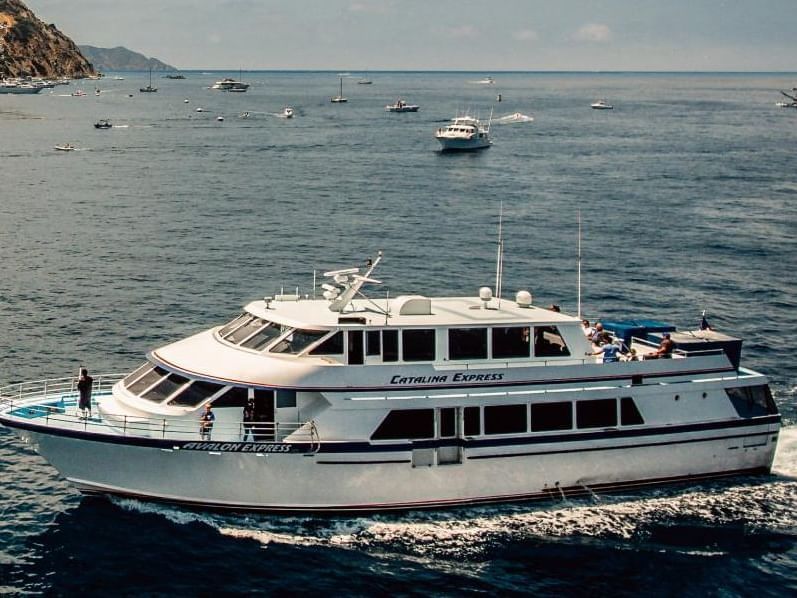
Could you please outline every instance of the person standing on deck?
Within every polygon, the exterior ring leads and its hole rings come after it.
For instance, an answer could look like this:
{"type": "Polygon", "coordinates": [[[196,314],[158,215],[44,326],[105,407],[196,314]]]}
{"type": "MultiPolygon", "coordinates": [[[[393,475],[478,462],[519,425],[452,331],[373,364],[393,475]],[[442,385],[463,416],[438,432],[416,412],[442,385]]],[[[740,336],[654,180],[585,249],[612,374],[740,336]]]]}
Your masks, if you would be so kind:
{"type": "Polygon", "coordinates": [[[205,405],[205,409],[200,418],[200,436],[202,440],[210,440],[213,426],[215,419],[215,415],[212,411],[212,407],[210,403],[205,405]]]}
{"type": "Polygon", "coordinates": [[[93,382],[93,378],[88,374],[88,370],[85,368],[80,368],[80,375],[78,379],[77,386],[79,393],[79,401],[78,406],[81,412],[81,418],[91,417],[91,398],[93,382]]]}

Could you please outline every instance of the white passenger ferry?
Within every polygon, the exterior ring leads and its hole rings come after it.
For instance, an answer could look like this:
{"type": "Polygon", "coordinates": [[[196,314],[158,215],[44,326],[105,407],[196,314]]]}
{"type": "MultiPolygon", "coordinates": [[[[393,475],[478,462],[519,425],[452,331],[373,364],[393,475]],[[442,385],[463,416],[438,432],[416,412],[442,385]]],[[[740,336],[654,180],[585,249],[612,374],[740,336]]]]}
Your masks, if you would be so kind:
{"type": "MultiPolygon", "coordinates": [[[[533,305],[530,292],[519,291],[514,300],[494,296],[486,286],[475,296],[438,298],[415,295],[376,299],[362,293],[382,255],[362,267],[328,272],[322,300],[282,294],[249,303],[233,320],[152,351],[144,364],[125,376],[95,376],[91,416],[80,416],[74,379],[19,384],[0,389],[0,423],[13,429],[82,492],[118,495],[221,509],[288,511],[347,511],[422,508],[565,496],[740,474],[770,472],[781,421],[764,376],[739,366],[740,341],[713,332],[671,333],[676,347],[670,358],[601,363],[578,318],[533,305]],[[200,416],[211,403],[216,417],[212,428],[200,429],[200,416]],[[242,421],[243,408],[251,400],[250,417],[242,421]]],[[[657,327],[646,321],[613,324],[614,333],[641,356],[654,352],[657,327]]]]}

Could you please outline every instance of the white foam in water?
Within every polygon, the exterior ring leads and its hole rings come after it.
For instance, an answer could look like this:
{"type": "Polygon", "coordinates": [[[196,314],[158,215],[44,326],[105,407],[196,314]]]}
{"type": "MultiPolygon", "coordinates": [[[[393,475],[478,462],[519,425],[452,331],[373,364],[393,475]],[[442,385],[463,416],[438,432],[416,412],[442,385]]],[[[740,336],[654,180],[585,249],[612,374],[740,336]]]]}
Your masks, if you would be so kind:
{"type": "Polygon", "coordinates": [[[752,529],[787,530],[797,525],[797,514],[792,506],[797,502],[797,426],[781,429],[778,451],[774,466],[775,478],[752,478],[735,483],[726,481],[710,482],[686,490],[681,487],[663,488],[626,496],[608,495],[555,503],[531,503],[487,507],[341,518],[223,515],[186,511],[179,508],[122,499],[113,500],[121,507],[144,513],[159,514],[176,524],[205,523],[225,536],[254,540],[266,546],[274,543],[305,546],[324,545],[358,550],[376,548],[387,550],[398,548],[420,556],[434,554],[456,556],[478,555],[493,544],[532,538],[580,536],[626,540],[644,537],[651,525],[688,519],[715,525],[742,521],[752,529]]]}

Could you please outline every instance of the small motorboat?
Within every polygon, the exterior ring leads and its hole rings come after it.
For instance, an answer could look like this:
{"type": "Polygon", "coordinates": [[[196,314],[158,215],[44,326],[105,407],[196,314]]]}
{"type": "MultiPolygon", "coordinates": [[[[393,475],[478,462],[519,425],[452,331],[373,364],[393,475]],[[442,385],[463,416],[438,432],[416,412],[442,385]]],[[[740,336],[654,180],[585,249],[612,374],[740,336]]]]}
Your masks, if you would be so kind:
{"type": "Polygon", "coordinates": [[[198,107],[194,110],[197,112],[204,112],[204,109],[200,107],[198,107]]]}
{"type": "Polygon", "coordinates": [[[216,120],[220,122],[222,122],[224,121],[224,117],[222,116],[217,116],[216,120]]]}
{"type": "Polygon", "coordinates": [[[613,109],[613,106],[606,101],[605,99],[601,99],[596,101],[591,104],[591,108],[595,109],[604,110],[608,110],[613,109]]]}
{"type": "Polygon", "coordinates": [[[94,127],[98,129],[108,129],[112,128],[113,125],[109,121],[105,119],[100,120],[94,124],[94,127]]]}
{"type": "Polygon", "coordinates": [[[86,92],[80,89],[76,89],[71,95],[74,97],[81,97],[86,95],[86,92]]]}
{"type": "Polygon", "coordinates": [[[60,151],[75,151],[77,148],[73,145],[69,143],[65,143],[63,144],[59,144],[54,146],[54,149],[60,151]]]}
{"type": "Polygon", "coordinates": [[[281,116],[288,119],[293,118],[295,114],[295,112],[293,108],[289,106],[286,106],[282,111],[280,115],[281,116]]]}
{"type": "Polygon", "coordinates": [[[416,112],[420,109],[418,105],[413,105],[409,104],[404,100],[399,98],[395,104],[385,106],[385,110],[388,112],[394,112],[398,113],[409,112],[416,112]]]}

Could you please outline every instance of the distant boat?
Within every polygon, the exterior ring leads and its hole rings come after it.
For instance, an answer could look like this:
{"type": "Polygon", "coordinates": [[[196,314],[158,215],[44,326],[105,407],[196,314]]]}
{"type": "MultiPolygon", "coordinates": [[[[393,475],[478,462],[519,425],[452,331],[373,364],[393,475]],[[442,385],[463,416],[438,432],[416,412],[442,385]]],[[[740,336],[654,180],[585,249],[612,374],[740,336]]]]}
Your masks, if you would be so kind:
{"type": "Polygon", "coordinates": [[[100,120],[94,124],[94,127],[98,129],[108,129],[112,128],[112,124],[107,120],[106,119],[102,119],[100,120]]]}
{"type": "Polygon", "coordinates": [[[86,92],[80,89],[76,89],[71,95],[75,97],[81,97],[86,95],[86,92]]]}
{"type": "Polygon", "coordinates": [[[399,98],[395,104],[385,106],[385,110],[388,112],[394,112],[398,113],[409,112],[416,112],[420,109],[418,105],[407,104],[406,100],[399,98]]]}
{"type": "Polygon", "coordinates": [[[186,78],[184,75],[180,74],[168,74],[164,76],[164,78],[177,80],[181,80],[186,78]]]}
{"type": "Polygon", "coordinates": [[[284,118],[285,118],[289,119],[294,117],[294,110],[291,106],[286,106],[282,111],[280,115],[284,118]]]}
{"type": "Polygon", "coordinates": [[[113,80],[120,81],[124,80],[124,77],[119,76],[115,76],[114,78],[113,76],[113,80]]]}
{"type": "Polygon", "coordinates": [[[153,93],[158,91],[157,88],[152,87],[152,70],[150,67],[149,72],[149,85],[140,89],[140,92],[145,93],[153,93]]]}
{"type": "Polygon", "coordinates": [[[463,115],[454,118],[447,126],[437,129],[435,136],[440,143],[443,151],[467,151],[488,148],[492,143],[489,135],[491,118],[486,125],[473,116],[463,115]]]}
{"type": "Polygon", "coordinates": [[[357,82],[358,85],[370,85],[374,82],[370,79],[367,75],[368,74],[362,76],[357,82]]]}
{"type": "Polygon", "coordinates": [[[211,89],[229,92],[246,92],[250,86],[250,85],[242,81],[242,69],[239,73],[239,80],[227,77],[215,82],[211,87],[211,89]]]}
{"type": "Polygon", "coordinates": [[[333,103],[344,103],[348,101],[348,100],[345,96],[344,98],[342,91],[342,87],[343,77],[340,77],[340,83],[339,94],[336,96],[332,97],[330,101],[333,103]]]}
{"type": "Polygon", "coordinates": [[[601,99],[596,101],[591,104],[591,108],[601,110],[608,110],[613,109],[613,106],[606,101],[605,99],[601,99]]]}
{"type": "Polygon", "coordinates": [[[476,84],[487,85],[491,85],[495,84],[495,80],[491,77],[487,76],[482,79],[475,82],[476,84]]]}
{"type": "Polygon", "coordinates": [[[54,147],[55,150],[62,151],[73,151],[77,149],[75,146],[69,143],[65,143],[63,144],[59,144],[55,146],[54,147]]]}
{"type": "Polygon", "coordinates": [[[0,84],[0,94],[37,94],[45,87],[32,85],[28,83],[20,83],[16,81],[9,81],[3,80],[0,84]]]}

